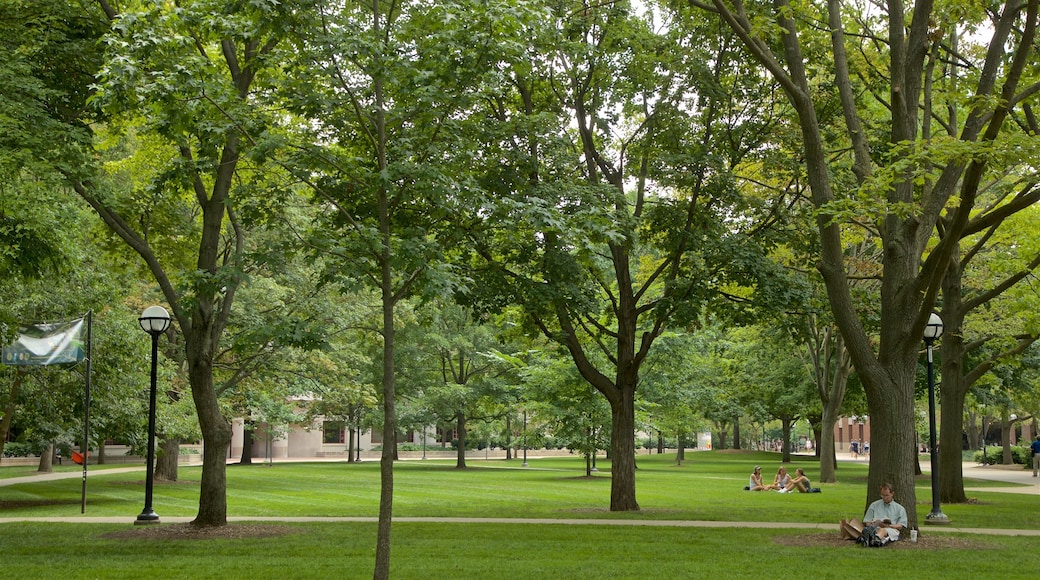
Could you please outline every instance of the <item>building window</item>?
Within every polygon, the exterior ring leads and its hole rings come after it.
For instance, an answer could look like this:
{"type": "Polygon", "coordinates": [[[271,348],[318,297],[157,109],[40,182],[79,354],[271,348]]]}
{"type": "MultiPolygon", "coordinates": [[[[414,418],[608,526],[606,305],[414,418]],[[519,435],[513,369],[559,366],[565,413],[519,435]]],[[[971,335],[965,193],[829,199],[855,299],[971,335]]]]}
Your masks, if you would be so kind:
{"type": "Polygon", "coordinates": [[[340,444],[345,443],[345,421],[323,421],[323,443],[328,444],[340,444]]]}

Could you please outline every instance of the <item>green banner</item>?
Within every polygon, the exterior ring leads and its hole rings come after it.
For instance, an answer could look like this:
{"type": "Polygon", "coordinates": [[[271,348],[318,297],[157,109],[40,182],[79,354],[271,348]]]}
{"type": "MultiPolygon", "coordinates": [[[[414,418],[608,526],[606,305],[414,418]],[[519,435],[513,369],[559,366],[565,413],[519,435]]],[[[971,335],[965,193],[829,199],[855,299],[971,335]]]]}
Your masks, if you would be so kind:
{"type": "Polygon", "coordinates": [[[39,366],[76,363],[85,359],[85,344],[83,339],[84,319],[80,318],[69,322],[33,325],[20,329],[20,335],[15,343],[4,347],[2,352],[3,364],[17,366],[39,366]]]}

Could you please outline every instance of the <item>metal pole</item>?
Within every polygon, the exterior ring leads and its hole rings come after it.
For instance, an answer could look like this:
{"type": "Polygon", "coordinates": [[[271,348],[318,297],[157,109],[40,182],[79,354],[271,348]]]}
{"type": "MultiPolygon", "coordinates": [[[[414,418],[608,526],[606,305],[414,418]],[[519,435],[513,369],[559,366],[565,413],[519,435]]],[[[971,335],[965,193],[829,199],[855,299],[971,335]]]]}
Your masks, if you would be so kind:
{"type": "Polygon", "coordinates": [[[87,489],[87,481],[88,465],[87,458],[89,451],[91,392],[92,362],[92,310],[88,310],[87,316],[86,349],[87,347],[86,360],[86,374],[84,404],[84,444],[82,448],[83,461],[82,470],[81,509],[81,514],[85,513],[87,489]]]}
{"type": "Polygon", "coordinates": [[[527,429],[527,412],[525,407],[523,413],[523,419],[524,423],[523,428],[523,458],[522,467],[528,467],[527,456],[527,443],[526,439],[527,429]]]}
{"type": "Polygon", "coordinates": [[[949,518],[941,511],[939,497],[939,482],[936,433],[935,385],[933,355],[933,345],[934,339],[926,339],[927,351],[927,374],[929,391],[929,418],[930,440],[931,485],[932,501],[932,509],[925,519],[926,523],[933,524],[944,524],[949,523],[949,518]]]}
{"type": "Polygon", "coordinates": [[[136,520],[134,524],[150,524],[159,523],[159,517],[152,508],[154,464],[155,458],[155,430],[156,406],[158,338],[160,333],[152,331],[148,333],[152,336],[152,352],[148,434],[145,499],[145,505],[143,510],[136,520]]]}

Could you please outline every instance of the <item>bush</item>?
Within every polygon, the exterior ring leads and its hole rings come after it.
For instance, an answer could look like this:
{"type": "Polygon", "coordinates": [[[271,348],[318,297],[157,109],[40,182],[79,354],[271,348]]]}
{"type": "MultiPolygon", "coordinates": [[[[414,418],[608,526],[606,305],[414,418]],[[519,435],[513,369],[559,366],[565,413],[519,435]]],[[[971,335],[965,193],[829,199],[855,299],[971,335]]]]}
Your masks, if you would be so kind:
{"type": "MultiPolygon", "coordinates": [[[[424,446],[420,443],[398,443],[398,452],[411,451],[422,451],[424,446]]],[[[426,448],[427,450],[431,449],[428,445],[426,448]]]]}
{"type": "MultiPolygon", "coordinates": [[[[1032,458],[1030,448],[1021,446],[1011,446],[1013,464],[1032,465],[1032,458]]],[[[986,464],[994,465],[1003,463],[1003,447],[998,445],[996,446],[986,446],[986,464]]],[[[973,454],[973,461],[977,463],[982,463],[982,451],[975,451],[973,454]]]]}
{"type": "Polygon", "coordinates": [[[9,442],[4,446],[3,457],[28,457],[38,455],[35,444],[20,442],[9,442]]]}

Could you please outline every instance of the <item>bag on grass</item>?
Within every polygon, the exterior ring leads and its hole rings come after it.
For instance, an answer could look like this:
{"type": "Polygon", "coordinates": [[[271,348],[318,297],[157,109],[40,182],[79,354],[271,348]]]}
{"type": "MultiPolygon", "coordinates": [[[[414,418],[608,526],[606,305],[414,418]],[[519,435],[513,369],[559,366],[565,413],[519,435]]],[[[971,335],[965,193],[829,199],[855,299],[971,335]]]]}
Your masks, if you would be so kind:
{"type": "Polygon", "coordinates": [[[869,525],[865,527],[856,541],[866,547],[880,547],[884,545],[884,540],[877,535],[877,527],[875,526],[869,525]]]}

